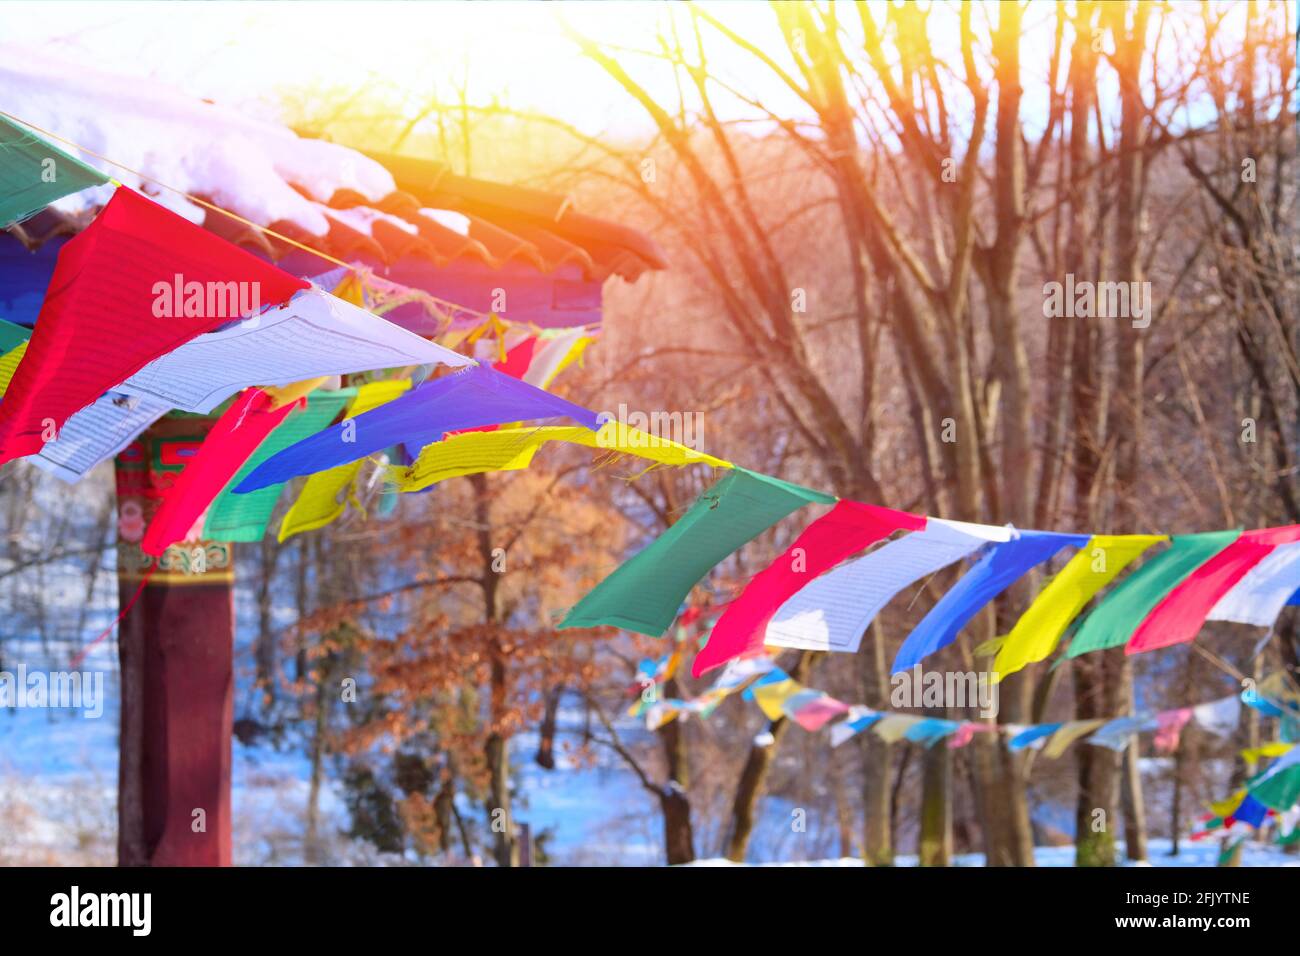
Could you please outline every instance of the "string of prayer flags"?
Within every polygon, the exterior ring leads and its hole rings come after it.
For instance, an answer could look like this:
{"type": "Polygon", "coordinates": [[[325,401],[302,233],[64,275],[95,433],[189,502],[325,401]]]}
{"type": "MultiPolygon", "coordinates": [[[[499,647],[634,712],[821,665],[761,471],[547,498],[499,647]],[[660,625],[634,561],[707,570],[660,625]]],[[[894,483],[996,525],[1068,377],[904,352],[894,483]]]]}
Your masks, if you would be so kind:
{"type": "MultiPolygon", "coordinates": [[[[280,450],[322,429],[335,419],[356,393],[355,388],[324,391],[317,390],[291,404],[298,404],[267,437],[241,466],[226,488],[211,504],[204,519],[202,536],[209,540],[250,542],[259,541],[263,537],[284,485],[271,485],[249,494],[235,495],[230,489],[259,464],[280,450]]],[[[269,411],[277,410],[277,398],[268,393],[269,411]]]]}
{"type": "Polygon", "coordinates": [[[1300,543],[1279,545],[1269,555],[1247,572],[1239,582],[1218,600],[1208,616],[1209,620],[1237,622],[1262,627],[1271,627],[1284,606],[1289,603],[1296,604],[1300,593],[1300,543]]]}
{"type": "Polygon", "coordinates": [[[235,493],[245,493],[301,475],[310,474],[358,460],[392,446],[405,443],[419,447],[441,440],[447,432],[483,425],[566,416],[595,431],[599,426],[595,413],[484,366],[472,366],[423,384],[398,398],[309,437],[269,458],[240,483],[235,493]]]}
{"type": "Polygon", "coordinates": [[[952,642],[963,627],[988,603],[1032,568],[1050,559],[1067,546],[1081,547],[1088,541],[1087,536],[1025,530],[1019,532],[1007,542],[994,545],[935,605],[905,640],[893,663],[892,672],[907,670],[952,642]]]}
{"type": "Polygon", "coordinates": [[[768,623],[763,639],[766,644],[804,649],[856,653],[863,634],[879,612],[903,590],[930,577],[934,573],[993,542],[1007,542],[1013,533],[1007,528],[930,518],[923,529],[898,538],[811,581],[787,600],[768,623]]]}
{"type": "Polygon", "coordinates": [[[1126,646],[1126,653],[1132,654],[1192,641],[1214,607],[1230,590],[1279,546],[1300,542],[1300,524],[1246,532],[1195,570],[1163,598],[1133,633],[1126,646]]]}
{"type": "Polygon", "coordinates": [[[29,130],[16,124],[4,117],[0,117],[0,228],[5,228],[34,214],[62,197],[96,186],[106,184],[109,180],[103,173],[53,145],[29,130]]]}
{"type": "Polygon", "coordinates": [[[579,444],[600,450],[627,454],[665,465],[683,465],[697,462],[728,469],[731,464],[669,440],[655,437],[610,420],[596,432],[581,426],[544,426],[461,432],[425,446],[411,467],[392,469],[392,476],[401,492],[413,492],[454,477],[490,472],[519,470],[529,467],[539,448],[548,441],[579,444]]]}
{"type": "MultiPolygon", "coordinates": [[[[1162,752],[1176,750],[1181,729],[1193,720],[1210,732],[1226,737],[1234,733],[1242,702],[1236,694],[1198,705],[1116,718],[1097,718],[1029,725],[997,725],[980,721],[949,719],[915,714],[882,712],[858,705],[850,705],[796,681],[774,664],[769,656],[732,660],[712,689],[691,701],[675,701],[670,706],[687,713],[715,707],[736,686],[752,680],[743,696],[757,703],[770,721],[785,715],[810,731],[817,731],[842,714],[845,719],[829,725],[831,745],[835,748],[859,733],[869,730],[887,742],[910,741],[929,747],[944,739],[953,750],[968,745],[977,733],[1004,734],[1009,750],[1042,749],[1048,758],[1057,759],[1079,739],[1118,751],[1124,750],[1139,732],[1156,731],[1155,747],[1162,752]]],[[[1260,683],[1273,694],[1286,692],[1283,674],[1273,674],[1260,683]]],[[[1289,753],[1290,745],[1276,753],[1289,753]]]]}
{"type": "Polygon", "coordinates": [[[183,306],[164,321],[155,314],[155,306],[172,292],[174,277],[183,277],[183,286],[202,289],[255,288],[262,304],[279,304],[308,284],[128,189],[118,188],[95,220],[61,248],[44,302],[25,355],[0,406],[0,463],[38,452],[74,414],[151,362],[200,334],[241,315],[204,307],[195,314],[183,306]]]}
{"type": "Polygon", "coordinates": [[[1046,585],[1002,642],[992,667],[992,680],[996,682],[1032,663],[1044,660],[1054,651],[1066,629],[1092,597],[1134,560],[1153,545],[1168,540],[1166,535],[1094,535],[1046,585]]]}
{"type": "MultiPolygon", "coordinates": [[[[692,714],[707,718],[724,699],[738,691],[745,690],[758,681],[764,679],[785,679],[787,675],[776,667],[770,658],[754,658],[731,662],[708,690],[690,700],[671,699],[659,702],[660,708],[658,713],[651,716],[652,704],[641,697],[629,712],[630,716],[647,715],[647,729],[654,730],[656,725],[652,721],[668,719],[667,712],[671,712],[672,716],[692,714]]],[[[683,649],[679,647],[670,657],[679,655],[683,649]]],[[[680,657],[677,662],[669,665],[675,670],[679,663],[680,657]]]]}
{"type": "MultiPolygon", "coordinates": [[[[313,474],[306,481],[299,495],[282,520],[277,539],[282,542],[295,534],[324,527],[342,515],[350,502],[355,502],[355,483],[364,463],[356,461],[313,474]]],[[[411,387],[410,379],[394,379],[362,384],[357,387],[355,397],[347,411],[347,418],[353,418],[397,398],[411,387]]]]}
{"type": "MultiPolygon", "coordinates": [[[[299,293],[283,307],[196,337],[151,362],[118,387],[118,391],[160,399],[181,410],[206,413],[243,388],[295,382],[380,369],[425,364],[464,367],[472,360],[434,343],[321,290],[311,288],[299,293]]],[[[293,400],[283,389],[270,392],[277,401],[293,400]]]]}
{"type": "Polygon", "coordinates": [[[195,538],[194,530],[205,509],[229,482],[240,467],[266,438],[291,412],[306,400],[273,409],[274,400],[260,389],[250,389],[238,398],[214,424],[193,459],[185,466],[176,482],[166,493],[141,542],[141,548],[148,555],[159,556],[174,542],[195,538]]]}
{"type": "Polygon", "coordinates": [[[1176,749],[1176,734],[1191,718],[1216,733],[1222,732],[1226,704],[1236,700],[1234,695],[1221,700],[1191,707],[1110,719],[1098,718],[1031,725],[997,725],[973,721],[955,721],[909,714],[890,714],[855,705],[849,708],[845,719],[831,726],[831,744],[836,747],[859,733],[870,729],[887,742],[906,740],[929,746],[944,738],[949,748],[957,749],[968,745],[977,733],[1000,733],[1007,736],[1009,750],[1042,749],[1046,758],[1059,759],[1071,745],[1081,740],[1118,751],[1125,749],[1138,732],[1157,731],[1156,747],[1162,750],[1176,749]]]}
{"type": "Polygon", "coordinates": [[[1082,654],[1127,644],[1133,633],[1160,600],[1199,567],[1238,538],[1241,531],[1230,530],[1198,534],[1173,536],[1168,549],[1150,559],[1121,582],[1083,621],[1067,651],[1067,656],[1073,658],[1082,654]]]}
{"type": "Polygon", "coordinates": [[[714,627],[708,641],[693,662],[692,673],[696,678],[734,658],[761,653],[767,626],[775,612],[806,583],[843,560],[898,531],[919,531],[925,527],[926,518],[899,511],[841,499],[830,512],[810,524],[784,553],[753,578],[737,599],[732,602],[714,627]]]}
{"type": "Polygon", "coordinates": [[[668,630],[691,589],[715,566],[735,550],[802,506],[813,503],[833,504],[835,499],[829,495],[736,467],[703,493],[687,512],[652,543],[609,575],[571,609],[559,628],[611,625],[655,637],[668,630]]]}

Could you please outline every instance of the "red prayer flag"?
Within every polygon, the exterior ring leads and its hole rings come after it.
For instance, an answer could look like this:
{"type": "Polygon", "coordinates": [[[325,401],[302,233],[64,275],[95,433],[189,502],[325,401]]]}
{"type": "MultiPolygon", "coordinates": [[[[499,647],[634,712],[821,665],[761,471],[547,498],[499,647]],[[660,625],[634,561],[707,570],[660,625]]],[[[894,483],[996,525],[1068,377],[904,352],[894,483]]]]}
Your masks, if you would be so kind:
{"type": "Polygon", "coordinates": [[[203,333],[246,313],[239,306],[251,302],[275,306],[309,285],[129,189],[119,187],[97,218],[61,249],[30,343],[0,406],[0,463],[38,452],[67,419],[155,359],[203,333]]]}
{"type": "Polygon", "coordinates": [[[207,507],[226,486],[261,443],[292,411],[306,404],[306,396],[275,409],[272,397],[261,389],[248,389],[234,402],[212,427],[197,453],[166,492],[141,542],[141,548],[147,554],[159,556],[172,544],[189,538],[190,532],[207,507]]]}
{"type": "Polygon", "coordinates": [[[515,378],[522,379],[530,367],[534,354],[537,341],[536,337],[529,337],[519,343],[508,351],[504,361],[497,362],[493,366],[496,370],[515,378]]]}
{"type": "Polygon", "coordinates": [[[1162,599],[1141,623],[1126,645],[1126,654],[1133,654],[1192,641],[1217,602],[1253,568],[1279,545],[1300,541],[1300,524],[1246,532],[1200,567],[1162,599]]]}
{"type": "Polygon", "coordinates": [[[692,676],[697,677],[736,658],[761,653],[767,624],[783,603],[809,582],[844,559],[899,530],[918,531],[925,528],[926,517],[841,499],[830,512],[807,527],[790,547],[766,569],[754,576],[739,597],[729,604],[715,625],[707,642],[693,661],[692,676]]]}

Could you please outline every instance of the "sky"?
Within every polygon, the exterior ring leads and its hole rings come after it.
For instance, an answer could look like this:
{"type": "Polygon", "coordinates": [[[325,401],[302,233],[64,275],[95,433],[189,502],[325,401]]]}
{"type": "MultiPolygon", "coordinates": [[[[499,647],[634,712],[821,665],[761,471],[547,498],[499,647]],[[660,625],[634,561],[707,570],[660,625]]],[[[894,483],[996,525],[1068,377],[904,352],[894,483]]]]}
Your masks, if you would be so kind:
{"type": "MultiPolygon", "coordinates": [[[[167,3],[120,0],[116,2],[0,3],[0,35],[5,42],[32,46],[65,61],[152,79],[185,92],[225,102],[251,103],[272,118],[280,90],[296,87],[391,85],[413,94],[436,89],[446,95],[467,77],[471,97],[482,103],[494,97],[516,109],[537,110],[562,117],[589,133],[629,131],[628,124],[644,124],[643,115],[598,67],[581,56],[561,27],[561,15],[583,33],[620,47],[646,47],[666,12],[664,3],[624,0],[617,3],[544,3],[528,0],[406,2],[338,0],[327,2],[253,2],[167,3]]],[[[772,49],[780,44],[772,12],[765,2],[739,0],[721,5],[727,21],[772,49]]],[[[673,89],[660,86],[652,91],[671,97],[673,89]]]]}
{"type": "MultiPolygon", "coordinates": [[[[21,45],[65,62],[71,71],[82,65],[148,79],[180,92],[238,106],[266,120],[286,120],[285,93],[319,91],[348,95],[355,89],[374,93],[390,109],[396,93],[412,111],[433,97],[454,103],[457,85],[466,83],[471,101],[551,114],[595,136],[634,137],[650,131],[647,114],[565,35],[563,20],[612,51],[660,104],[675,104],[678,94],[671,72],[636,52],[653,46],[658,31],[672,12],[688,30],[682,5],[648,0],[543,3],[538,0],[369,0],[335,0],[169,3],[135,0],[52,2],[0,2],[0,43],[21,45]]],[[[806,116],[807,110],[772,72],[732,45],[713,36],[709,43],[709,71],[782,116],[806,116]]],[[[1047,115],[1046,85],[1053,4],[1031,4],[1022,45],[1026,97],[1021,109],[1030,120],[1047,115]]],[[[705,0],[700,4],[796,74],[767,0],[705,0]]],[[[940,61],[955,67],[958,58],[953,7],[936,2],[929,35],[940,61]]],[[[756,114],[715,87],[716,106],[725,119],[756,114]]],[[[977,32],[985,32],[996,17],[995,3],[976,7],[977,32]]],[[[1104,72],[1100,96],[1104,108],[1117,100],[1111,73],[1104,72]]],[[[960,95],[953,103],[956,117],[969,107],[960,95]]],[[[846,11],[840,19],[847,27],[856,18],[846,11]]],[[[1197,18],[1184,16],[1180,30],[1197,18]]]]}

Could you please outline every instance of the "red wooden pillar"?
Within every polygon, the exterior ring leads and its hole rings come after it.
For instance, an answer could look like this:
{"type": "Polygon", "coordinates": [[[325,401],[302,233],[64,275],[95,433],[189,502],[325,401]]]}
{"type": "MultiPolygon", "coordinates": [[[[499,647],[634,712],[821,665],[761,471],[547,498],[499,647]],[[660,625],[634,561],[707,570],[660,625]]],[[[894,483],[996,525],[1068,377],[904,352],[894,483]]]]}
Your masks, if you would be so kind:
{"type": "Polygon", "coordinates": [[[172,413],[150,428],[117,458],[119,603],[124,608],[139,589],[139,597],[119,625],[119,651],[122,681],[118,860],[120,866],[225,866],[231,864],[231,749],[233,706],[233,545],[192,539],[172,546],[158,560],[144,554],[138,545],[160,497],[198,447],[214,419],[172,413]]]}

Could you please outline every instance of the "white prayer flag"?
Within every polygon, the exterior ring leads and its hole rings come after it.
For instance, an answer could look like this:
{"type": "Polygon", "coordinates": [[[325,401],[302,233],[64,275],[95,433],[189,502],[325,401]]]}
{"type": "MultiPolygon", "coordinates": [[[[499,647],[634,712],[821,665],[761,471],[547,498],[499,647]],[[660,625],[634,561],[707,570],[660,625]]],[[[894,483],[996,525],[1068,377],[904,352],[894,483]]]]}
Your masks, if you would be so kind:
{"type": "Polygon", "coordinates": [[[316,377],[354,373],[376,369],[433,363],[459,367],[473,363],[469,359],[315,287],[297,293],[286,305],[199,336],[145,366],[115,390],[166,402],[171,407],[205,414],[245,387],[283,385],[316,377]]]}
{"type": "Polygon", "coordinates": [[[1007,542],[1014,531],[1006,528],[929,518],[924,530],[901,537],[812,581],[783,604],[766,628],[765,643],[784,647],[856,653],[863,633],[880,610],[903,589],[974,552],[990,542],[1007,542]]]}

